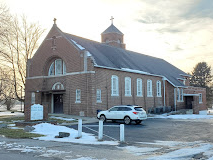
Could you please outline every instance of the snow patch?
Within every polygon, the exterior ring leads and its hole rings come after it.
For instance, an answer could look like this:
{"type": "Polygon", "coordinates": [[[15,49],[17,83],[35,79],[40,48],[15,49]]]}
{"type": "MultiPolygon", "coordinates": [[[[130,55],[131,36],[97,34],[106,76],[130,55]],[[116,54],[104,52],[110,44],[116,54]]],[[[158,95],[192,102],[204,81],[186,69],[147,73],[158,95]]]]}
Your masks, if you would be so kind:
{"type": "MultiPolygon", "coordinates": [[[[153,148],[145,147],[141,147],[141,148],[133,146],[129,146],[125,147],[122,147],[123,150],[124,149],[133,154],[138,156],[142,155],[151,154],[151,152],[161,149],[162,148],[155,148],[151,147],[153,148]]],[[[121,147],[117,147],[120,148],[121,148],[121,147]]]]}
{"type": "Polygon", "coordinates": [[[135,73],[146,74],[150,74],[150,73],[138,70],[131,69],[127,68],[120,68],[123,70],[129,72],[135,73]]]}
{"type": "Polygon", "coordinates": [[[200,154],[209,150],[213,148],[213,146],[209,144],[205,144],[205,145],[197,147],[191,148],[186,148],[180,149],[164,154],[160,156],[156,156],[148,159],[151,160],[157,160],[155,159],[162,160],[169,160],[173,159],[184,160],[191,160],[195,155],[200,154]]]}
{"type": "Polygon", "coordinates": [[[4,112],[0,112],[0,116],[9,116],[7,115],[12,116],[10,115],[15,116],[24,116],[24,113],[18,112],[11,113],[11,111],[2,111],[4,112]]]}
{"type": "Polygon", "coordinates": [[[47,141],[67,142],[86,144],[97,144],[95,145],[101,144],[114,145],[118,145],[118,142],[114,141],[98,141],[95,137],[94,135],[82,132],[82,137],[78,139],[75,138],[78,136],[78,131],[64,126],[59,126],[46,123],[42,123],[34,126],[35,130],[34,130],[30,133],[35,133],[45,135],[44,137],[39,137],[34,139],[37,139],[47,141]],[[69,137],[61,138],[55,138],[59,133],[60,132],[66,132],[70,133],[70,135],[69,137]]]}
{"type": "Polygon", "coordinates": [[[183,120],[190,119],[213,119],[213,115],[202,115],[192,114],[186,115],[188,114],[182,115],[171,115],[164,114],[160,115],[152,115],[147,118],[155,118],[170,119],[185,119],[183,120]]]}
{"type": "Polygon", "coordinates": [[[72,39],[71,40],[80,50],[84,50],[85,48],[80,45],[75,41],[72,39]]]}
{"type": "Polygon", "coordinates": [[[67,121],[73,121],[77,119],[67,118],[60,117],[52,116],[49,118],[56,119],[67,121]]]}

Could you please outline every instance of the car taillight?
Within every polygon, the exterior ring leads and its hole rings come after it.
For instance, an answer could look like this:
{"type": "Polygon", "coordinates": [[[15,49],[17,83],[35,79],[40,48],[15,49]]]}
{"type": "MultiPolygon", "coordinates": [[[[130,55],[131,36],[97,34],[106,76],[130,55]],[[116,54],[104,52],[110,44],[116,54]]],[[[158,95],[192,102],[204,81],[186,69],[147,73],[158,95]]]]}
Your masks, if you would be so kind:
{"type": "Polygon", "coordinates": [[[133,112],[134,114],[138,114],[140,112],[133,112]]]}

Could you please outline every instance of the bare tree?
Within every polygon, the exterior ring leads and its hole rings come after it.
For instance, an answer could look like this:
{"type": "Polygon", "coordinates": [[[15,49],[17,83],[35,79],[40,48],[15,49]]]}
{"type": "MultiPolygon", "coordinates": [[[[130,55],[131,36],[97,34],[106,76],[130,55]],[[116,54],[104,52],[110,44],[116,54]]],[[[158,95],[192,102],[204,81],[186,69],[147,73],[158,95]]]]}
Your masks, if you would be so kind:
{"type": "MultiPolygon", "coordinates": [[[[0,53],[1,67],[7,68],[7,69],[11,74],[12,72],[12,78],[11,85],[13,86],[16,99],[20,101],[24,101],[24,99],[25,98],[21,97],[22,88],[24,92],[25,87],[26,69],[27,60],[31,58],[38,47],[38,42],[44,32],[44,28],[43,30],[37,23],[30,23],[28,22],[26,17],[24,16],[19,17],[15,16],[11,16],[8,11],[5,7],[1,7],[0,9],[2,14],[3,15],[7,15],[7,19],[3,21],[2,22],[0,18],[2,28],[0,31],[1,31],[0,36],[0,53]]],[[[6,17],[2,16],[2,19],[6,17]]]]}
{"type": "Polygon", "coordinates": [[[11,85],[13,77],[11,73],[4,68],[5,69],[0,69],[0,105],[2,106],[6,106],[7,111],[8,110],[12,110],[11,109],[14,105],[15,100],[14,87],[11,85]]]}

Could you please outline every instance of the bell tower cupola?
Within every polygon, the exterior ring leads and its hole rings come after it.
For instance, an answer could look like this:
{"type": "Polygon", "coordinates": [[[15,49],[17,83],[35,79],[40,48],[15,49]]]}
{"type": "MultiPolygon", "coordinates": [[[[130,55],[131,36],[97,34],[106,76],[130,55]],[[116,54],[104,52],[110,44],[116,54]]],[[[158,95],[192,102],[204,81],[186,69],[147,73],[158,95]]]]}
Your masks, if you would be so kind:
{"type": "Polygon", "coordinates": [[[109,45],[116,46],[114,47],[119,47],[125,49],[125,44],[123,42],[123,38],[124,34],[116,28],[113,24],[113,19],[115,18],[111,17],[111,24],[105,31],[101,33],[101,42],[106,44],[109,45]]]}

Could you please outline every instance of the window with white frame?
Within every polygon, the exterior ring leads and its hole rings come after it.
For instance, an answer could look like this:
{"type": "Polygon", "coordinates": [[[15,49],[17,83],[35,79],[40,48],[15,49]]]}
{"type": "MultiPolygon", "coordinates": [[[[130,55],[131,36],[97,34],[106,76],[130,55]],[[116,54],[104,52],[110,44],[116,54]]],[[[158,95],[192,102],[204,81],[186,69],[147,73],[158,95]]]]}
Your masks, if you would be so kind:
{"type": "Polygon", "coordinates": [[[156,88],[157,92],[156,90],[157,96],[157,97],[161,97],[162,96],[161,93],[161,81],[157,81],[156,86],[156,88]]]}
{"type": "Polygon", "coordinates": [[[184,102],[183,101],[183,89],[181,87],[180,94],[180,101],[184,102]]]}
{"type": "Polygon", "coordinates": [[[66,74],[66,66],[63,60],[61,59],[58,59],[54,60],[50,66],[48,73],[48,75],[59,75],[66,74]]]}
{"type": "Polygon", "coordinates": [[[35,92],[32,92],[31,95],[31,104],[35,104],[35,92]]]}
{"type": "Polygon", "coordinates": [[[125,96],[131,96],[131,78],[129,77],[125,77],[125,96]]]}
{"type": "Polygon", "coordinates": [[[81,90],[80,89],[76,89],[76,102],[74,103],[81,103],[81,90]]]}
{"type": "Polygon", "coordinates": [[[118,76],[114,75],[112,75],[111,80],[111,96],[119,96],[119,83],[118,76]]]}
{"type": "Polygon", "coordinates": [[[147,80],[147,97],[152,97],[153,96],[152,93],[152,80],[147,80]]]}
{"type": "Polygon", "coordinates": [[[202,93],[200,93],[199,96],[199,103],[202,103],[202,93]]]}
{"type": "Polygon", "coordinates": [[[142,89],[142,79],[138,78],[137,79],[137,95],[138,97],[142,97],[143,96],[142,89]]]}
{"type": "Polygon", "coordinates": [[[180,101],[180,90],[181,89],[177,88],[177,101],[180,101]]]}
{"type": "Polygon", "coordinates": [[[96,92],[96,99],[97,103],[101,103],[102,102],[101,99],[101,89],[97,89],[96,92]]]}

